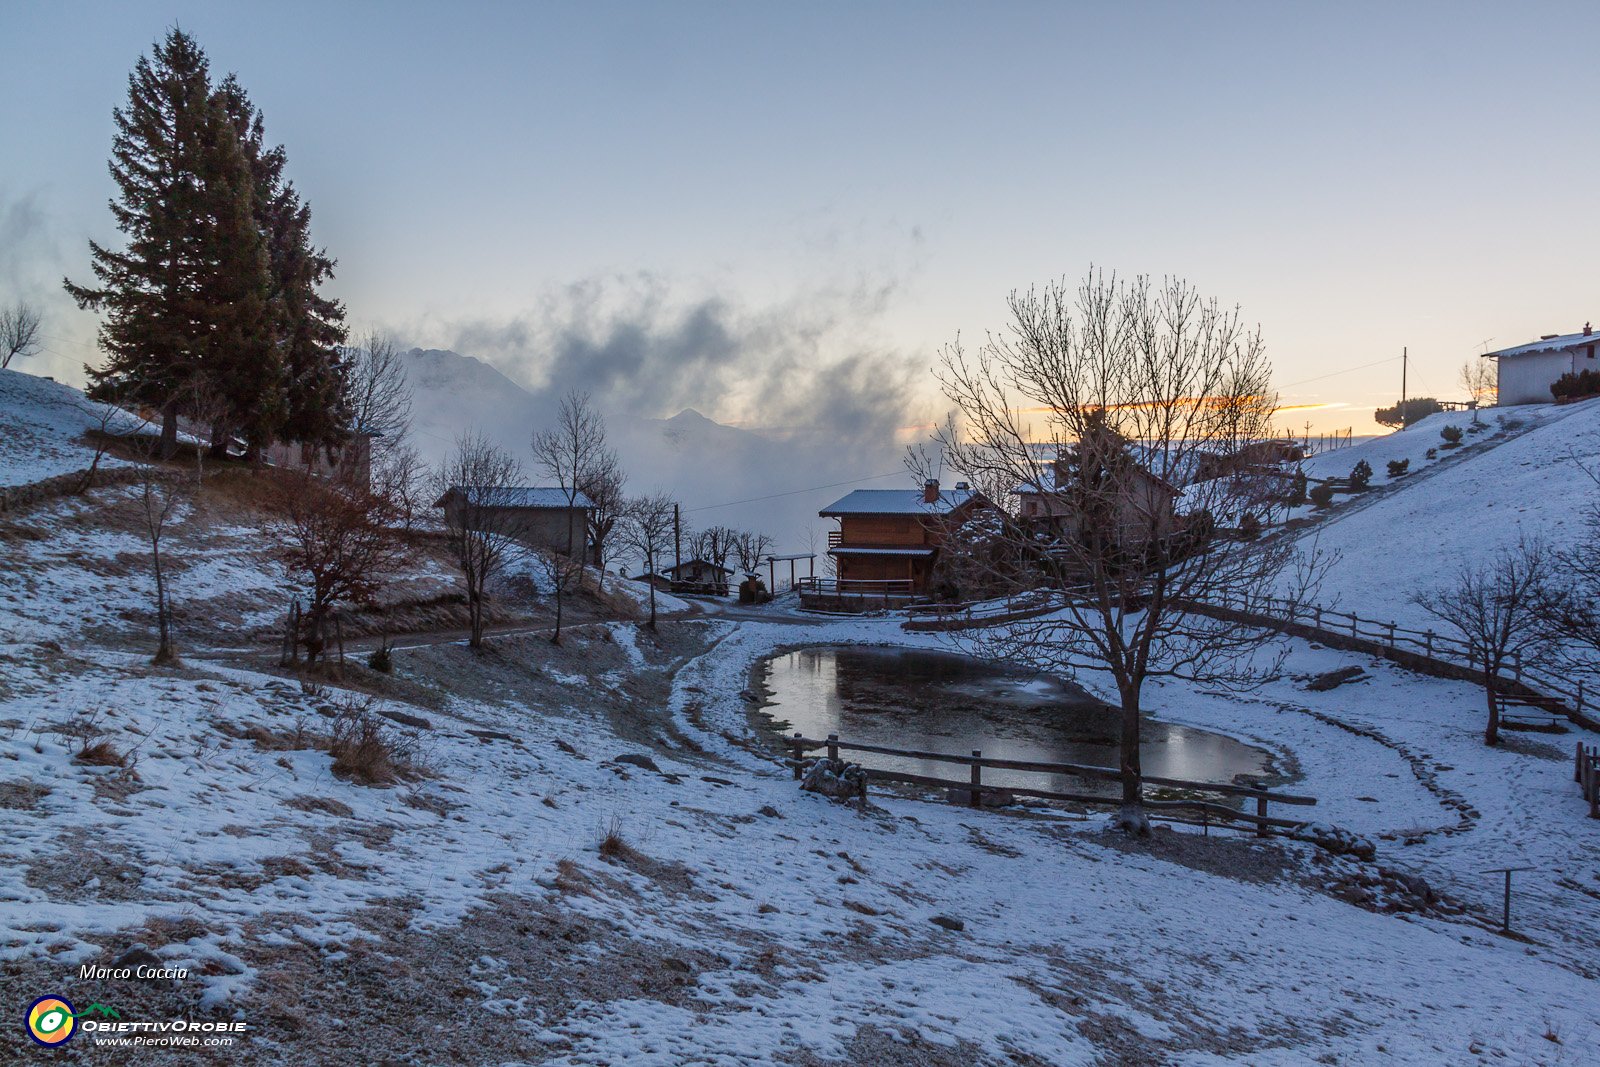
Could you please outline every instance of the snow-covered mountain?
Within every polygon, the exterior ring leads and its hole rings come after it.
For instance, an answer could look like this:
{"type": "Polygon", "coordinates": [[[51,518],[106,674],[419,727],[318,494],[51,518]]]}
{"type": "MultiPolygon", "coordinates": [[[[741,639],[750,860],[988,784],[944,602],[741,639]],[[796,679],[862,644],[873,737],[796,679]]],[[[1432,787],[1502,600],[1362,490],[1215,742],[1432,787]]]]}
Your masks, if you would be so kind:
{"type": "MultiPolygon", "coordinates": [[[[825,440],[779,439],[714,421],[691,407],[668,418],[642,418],[604,409],[611,443],[617,448],[627,472],[629,493],[669,491],[683,504],[685,527],[727,525],[764,531],[777,539],[780,551],[808,551],[825,540],[825,525],[816,512],[846,490],[811,488],[891,473],[891,477],[871,484],[890,485],[902,474],[892,441],[865,451],[825,440]]],[[[530,483],[543,477],[532,466],[528,447],[531,433],[551,423],[560,398],[522,387],[485,361],[450,351],[414,349],[407,354],[407,371],[413,391],[413,430],[419,450],[430,463],[442,460],[462,431],[477,430],[525,462],[530,483]]]]}

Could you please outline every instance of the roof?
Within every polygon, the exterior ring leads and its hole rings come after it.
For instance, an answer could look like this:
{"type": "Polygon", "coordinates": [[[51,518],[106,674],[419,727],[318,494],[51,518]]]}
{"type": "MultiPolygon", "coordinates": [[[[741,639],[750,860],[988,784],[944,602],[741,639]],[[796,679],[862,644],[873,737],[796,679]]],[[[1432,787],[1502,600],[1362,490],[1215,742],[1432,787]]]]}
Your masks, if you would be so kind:
{"type": "Polygon", "coordinates": [[[683,561],[671,567],[663,568],[663,573],[669,575],[684,569],[688,569],[697,565],[720,571],[725,574],[734,574],[733,570],[702,559],[697,558],[683,561]]]}
{"type": "Polygon", "coordinates": [[[473,487],[451,486],[449,490],[435,502],[434,507],[441,507],[452,493],[464,493],[464,488],[470,488],[469,502],[477,506],[500,507],[541,510],[593,509],[594,503],[581,491],[573,493],[570,502],[568,490],[557,487],[531,487],[519,486],[497,487],[473,487]]]}
{"type": "Polygon", "coordinates": [[[842,545],[828,550],[830,555],[924,557],[933,555],[934,549],[930,547],[851,547],[842,545]]]}
{"type": "Polygon", "coordinates": [[[848,515],[904,515],[947,514],[979,495],[970,489],[950,489],[941,491],[935,503],[924,502],[924,489],[858,489],[820,511],[818,516],[825,517],[848,515]]]}
{"type": "Polygon", "coordinates": [[[1579,332],[1571,334],[1552,336],[1522,345],[1487,353],[1484,358],[1506,358],[1564,350],[1569,348],[1600,344],[1600,334],[1579,332]]]}

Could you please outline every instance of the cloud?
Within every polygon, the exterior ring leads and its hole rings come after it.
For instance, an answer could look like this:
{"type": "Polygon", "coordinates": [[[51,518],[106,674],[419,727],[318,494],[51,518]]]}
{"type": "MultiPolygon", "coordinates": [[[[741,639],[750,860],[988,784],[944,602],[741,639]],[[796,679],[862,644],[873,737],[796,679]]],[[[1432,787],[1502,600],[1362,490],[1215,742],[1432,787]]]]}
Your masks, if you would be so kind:
{"type": "Polygon", "coordinates": [[[720,293],[683,298],[658,276],[643,274],[573,283],[541,301],[537,308],[506,320],[457,322],[446,332],[449,348],[485,359],[550,398],[574,389],[590,393],[604,410],[633,417],[665,417],[690,407],[716,419],[790,439],[807,438],[849,443],[896,442],[900,427],[926,420],[926,413],[913,411],[926,368],[879,339],[878,322],[897,289],[892,281],[876,281],[808,291],[774,305],[755,307],[720,293]]]}

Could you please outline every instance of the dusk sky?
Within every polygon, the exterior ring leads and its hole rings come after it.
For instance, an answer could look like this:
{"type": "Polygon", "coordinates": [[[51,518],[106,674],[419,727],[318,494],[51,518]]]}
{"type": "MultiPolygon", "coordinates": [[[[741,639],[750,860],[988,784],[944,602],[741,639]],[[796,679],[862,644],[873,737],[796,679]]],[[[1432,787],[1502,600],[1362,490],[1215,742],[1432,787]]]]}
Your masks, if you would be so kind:
{"type": "MultiPolygon", "coordinates": [[[[1600,30],[1596,4],[701,4],[424,4],[1,3],[0,301],[27,296],[46,308],[47,352],[25,369],[72,378],[92,352],[93,321],[60,294],[61,275],[88,276],[87,238],[113,242],[106,157],[130,67],[175,22],[200,40],[218,73],[237,72],[289,154],[290,174],[315,211],[314,237],[340,260],[336,286],[354,325],[386,326],[406,343],[456,348],[536,382],[552,335],[634,323],[648,345],[687,308],[708,303],[746,326],[754,346],[790,329],[815,337],[820,352],[863,351],[929,366],[943,342],[1002,326],[1007,291],[1098,266],[1124,273],[1179,274],[1261,323],[1287,405],[1341,405],[1285,413],[1285,423],[1371,432],[1370,409],[1397,396],[1401,346],[1412,352],[1411,393],[1460,398],[1459,369],[1471,355],[1600,319],[1596,177],[1600,172],[1600,71],[1587,55],[1600,30]]],[[[724,421],[762,426],[761,412],[712,395],[694,405],[724,421]]],[[[918,417],[942,411],[930,376],[918,417]]]]}

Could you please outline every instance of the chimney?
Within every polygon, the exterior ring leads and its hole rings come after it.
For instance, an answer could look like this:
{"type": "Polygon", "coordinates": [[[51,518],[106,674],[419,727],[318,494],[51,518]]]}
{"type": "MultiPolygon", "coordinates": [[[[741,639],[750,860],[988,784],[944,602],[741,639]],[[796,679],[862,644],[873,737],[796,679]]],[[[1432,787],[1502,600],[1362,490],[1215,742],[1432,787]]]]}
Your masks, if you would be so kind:
{"type": "Polygon", "coordinates": [[[927,479],[924,484],[923,501],[926,504],[933,504],[938,502],[940,494],[940,489],[938,479],[927,479]]]}
{"type": "Polygon", "coordinates": [[[1590,323],[1586,321],[1582,332],[1583,336],[1592,336],[1592,328],[1590,323]]]}
{"type": "Polygon", "coordinates": [[[965,481],[960,481],[955,484],[955,489],[958,491],[969,491],[970,487],[969,483],[965,481]]]}

